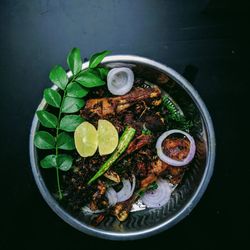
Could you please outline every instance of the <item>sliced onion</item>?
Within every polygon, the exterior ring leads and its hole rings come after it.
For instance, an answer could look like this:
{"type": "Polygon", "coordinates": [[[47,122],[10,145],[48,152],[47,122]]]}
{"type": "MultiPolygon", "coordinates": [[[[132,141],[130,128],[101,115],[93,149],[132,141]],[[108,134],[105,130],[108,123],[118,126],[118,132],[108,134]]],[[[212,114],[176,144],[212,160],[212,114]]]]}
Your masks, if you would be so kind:
{"type": "Polygon", "coordinates": [[[123,187],[117,194],[118,202],[124,201],[130,198],[132,195],[134,191],[135,187],[135,178],[133,175],[132,186],[131,185],[130,181],[125,179],[123,179],[123,187]]]}
{"type": "Polygon", "coordinates": [[[141,197],[143,203],[149,208],[155,208],[160,207],[166,204],[169,200],[171,196],[172,190],[168,182],[167,181],[160,178],[156,182],[158,186],[157,189],[151,191],[147,191],[143,196],[142,199],[141,197]]]}
{"type": "Polygon", "coordinates": [[[112,187],[108,188],[107,193],[106,191],[106,196],[108,199],[110,207],[111,206],[115,205],[117,202],[121,202],[126,200],[130,198],[132,195],[134,191],[135,187],[136,179],[135,181],[135,177],[133,174],[132,186],[129,180],[125,179],[122,180],[123,184],[123,185],[122,189],[118,192],[115,191],[112,187]]]}
{"type": "Polygon", "coordinates": [[[115,205],[117,202],[117,194],[115,190],[111,187],[109,188],[108,189],[106,193],[106,197],[108,198],[109,204],[111,206],[115,205]]]}
{"type": "Polygon", "coordinates": [[[182,166],[186,165],[190,162],[191,162],[194,157],[196,149],[196,147],[195,142],[193,137],[187,133],[183,131],[175,129],[164,132],[158,139],[156,145],[157,153],[159,158],[163,161],[173,166],[182,166]],[[169,157],[165,154],[164,153],[162,148],[162,144],[165,139],[166,138],[170,135],[176,133],[182,134],[187,137],[190,142],[190,147],[189,152],[186,158],[180,161],[179,160],[175,160],[169,157]]]}
{"type": "Polygon", "coordinates": [[[115,68],[109,71],[107,78],[107,85],[110,92],[115,95],[123,95],[129,92],[131,89],[133,85],[134,81],[134,75],[132,70],[128,68],[124,67],[120,67],[122,68],[115,68]]]}

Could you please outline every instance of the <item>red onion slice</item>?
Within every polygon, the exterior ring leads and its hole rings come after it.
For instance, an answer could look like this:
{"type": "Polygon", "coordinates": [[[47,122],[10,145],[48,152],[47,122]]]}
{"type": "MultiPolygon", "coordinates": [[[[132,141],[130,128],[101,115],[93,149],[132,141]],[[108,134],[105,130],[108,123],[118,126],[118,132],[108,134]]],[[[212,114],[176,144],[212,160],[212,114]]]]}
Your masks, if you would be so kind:
{"type": "Polygon", "coordinates": [[[125,179],[122,180],[123,184],[123,188],[118,192],[117,193],[117,202],[121,202],[126,200],[129,199],[132,195],[134,191],[135,187],[135,177],[133,174],[132,187],[130,181],[125,179]]]}
{"type": "Polygon", "coordinates": [[[106,191],[106,197],[108,198],[109,204],[110,206],[114,206],[117,202],[117,194],[115,190],[111,187],[106,191]]]}
{"type": "Polygon", "coordinates": [[[108,198],[109,204],[110,206],[114,206],[117,202],[121,202],[129,199],[132,195],[134,191],[136,182],[135,176],[133,174],[132,178],[133,178],[132,182],[132,186],[128,179],[122,179],[123,185],[122,189],[118,192],[116,192],[111,186],[106,192],[106,197],[108,198]]]}
{"type": "Polygon", "coordinates": [[[194,157],[196,149],[196,147],[195,142],[193,137],[187,133],[183,131],[175,129],[164,132],[158,139],[156,145],[157,153],[159,158],[170,165],[175,166],[182,166],[186,165],[190,162],[191,162],[194,157]],[[188,155],[185,159],[181,161],[172,159],[165,154],[164,153],[162,148],[162,144],[165,139],[166,138],[170,135],[176,133],[182,134],[187,137],[190,142],[190,147],[188,155]]]}
{"type": "Polygon", "coordinates": [[[149,208],[155,208],[163,206],[168,202],[171,196],[172,190],[168,182],[167,181],[160,178],[157,181],[158,188],[154,190],[148,191],[144,194],[142,198],[141,198],[143,203],[149,208]]]}
{"type": "Polygon", "coordinates": [[[107,78],[107,86],[110,92],[115,95],[123,95],[129,92],[133,86],[134,80],[134,74],[132,70],[128,68],[124,67],[120,67],[122,68],[115,68],[109,71],[107,78]]]}

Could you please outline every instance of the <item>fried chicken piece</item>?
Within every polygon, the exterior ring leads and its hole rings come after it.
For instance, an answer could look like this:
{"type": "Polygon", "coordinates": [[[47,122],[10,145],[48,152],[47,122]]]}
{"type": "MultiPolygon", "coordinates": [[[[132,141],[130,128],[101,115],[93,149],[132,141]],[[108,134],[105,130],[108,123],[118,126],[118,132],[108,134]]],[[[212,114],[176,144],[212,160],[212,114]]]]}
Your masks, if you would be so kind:
{"type": "MultiPolygon", "coordinates": [[[[178,167],[174,166],[172,166],[164,162],[159,159],[156,159],[158,160],[152,162],[148,171],[148,176],[144,179],[141,182],[141,187],[144,188],[146,187],[153,182],[156,181],[157,177],[163,173],[163,172],[168,171],[168,174],[173,178],[170,178],[170,182],[174,184],[178,184],[181,180],[186,169],[185,166],[178,167]]],[[[163,149],[164,153],[170,155],[168,156],[176,160],[183,160],[188,155],[190,143],[186,138],[172,138],[164,140],[163,145],[163,149]]]]}
{"type": "Polygon", "coordinates": [[[113,208],[111,211],[111,214],[116,217],[119,221],[125,221],[127,218],[134,202],[138,197],[134,195],[129,199],[127,200],[122,202],[118,202],[113,208]]]}
{"type": "Polygon", "coordinates": [[[150,168],[148,171],[148,176],[141,181],[141,188],[145,188],[155,181],[156,181],[157,177],[165,171],[170,165],[164,162],[159,159],[157,159],[151,163],[150,168]]]}
{"type": "Polygon", "coordinates": [[[164,153],[173,159],[181,161],[182,160],[186,158],[189,152],[190,146],[190,141],[186,138],[172,138],[168,139],[168,138],[163,141],[163,149],[164,153]]]}
{"type": "Polygon", "coordinates": [[[106,190],[106,186],[104,182],[100,181],[98,181],[97,190],[94,194],[91,201],[89,205],[89,208],[94,211],[99,209],[102,208],[107,207],[108,205],[107,199],[105,197],[106,190]]]}
{"type": "Polygon", "coordinates": [[[138,102],[143,101],[150,105],[158,106],[161,102],[161,90],[157,87],[153,87],[155,88],[150,88],[146,89],[142,88],[135,88],[127,94],[122,96],[106,98],[90,99],[86,102],[85,108],[81,111],[81,115],[86,118],[88,118],[96,116],[101,117],[105,117],[109,115],[115,115],[120,113],[126,110],[133,105],[138,102]]]}
{"type": "Polygon", "coordinates": [[[142,134],[138,136],[129,144],[129,145],[127,149],[120,159],[118,160],[121,160],[129,154],[130,154],[140,149],[145,146],[150,144],[151,143],[152,143],[153,136],[152,135],[148,135],[142,134]]]}
{"type": "Polygon", "coordinates": [[[152,137],[153,139],[152,135],[148,135],[142,134],[141,135],[135,138],[129,145],[126,151],[126,154],[131,154],[131,153],[136,151],[142,148],[143,146],[148,145],[152,142],[152,137]]]}

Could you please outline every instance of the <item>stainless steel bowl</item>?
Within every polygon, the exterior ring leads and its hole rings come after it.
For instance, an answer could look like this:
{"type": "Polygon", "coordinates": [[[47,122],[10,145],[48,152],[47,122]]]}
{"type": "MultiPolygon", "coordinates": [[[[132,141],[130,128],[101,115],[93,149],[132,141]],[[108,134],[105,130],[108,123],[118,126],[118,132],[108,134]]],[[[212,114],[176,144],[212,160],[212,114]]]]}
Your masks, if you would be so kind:
{"type": "MultiPolygon", "coordinates": [[[[165,90],[174,89],[173,93],[184,92],[188,101],[195,106],[196,111],[198,112],[200,121],[199,129],[195,137],[197,145],[197,153],[193,164],[188,173],[185,177],[182,184],[176,189],[167,205],[159,209],[148,209],[132,213],[126,222],[121,223],[112,217],[105,220],[101,225],[94,227],[90,225],[90,216],[79,214],[74,214],[58,203],[51,191],[49,172],[45,171],[39,167],[39,159],[37,151],[34,145],[34,134],[39,127],[39,123],[35,115],[33,120],[30,135],[30,158],[32,170],[36,183],[44,199],[56,214],[73,227],[87,234],[102,238],[116,240],[130,240],[147,237],[158,233],[171,227],[188,215],[199,201],[206,189],[212,175],[213,171],[215,156],[215,138],[214,131],[211,119],[207,109],[204,103],[197,92],[188,81],[174,70],[160,63],[146,58],[130,55],[117,55],[106,57],[102,63],[111,68],[119,66],[132,67],[137,76],[141,76],[165,90]]],[[[43,109],[47,106],[43,99],[38,108],[43,109]]],[[[88,61],[82,65],[83,69],[88,68],[88,61]]],[[[175,99],[174,93],[171,97],[175,99]]],[[[57,89],[54,85],[52,88],[57,89]]]]}

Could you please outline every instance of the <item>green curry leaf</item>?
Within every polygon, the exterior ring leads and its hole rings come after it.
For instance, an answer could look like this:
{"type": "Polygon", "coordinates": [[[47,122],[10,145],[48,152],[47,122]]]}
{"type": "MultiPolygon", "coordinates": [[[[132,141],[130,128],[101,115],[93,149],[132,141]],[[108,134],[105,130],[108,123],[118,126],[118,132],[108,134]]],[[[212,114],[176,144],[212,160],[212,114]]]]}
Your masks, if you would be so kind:
{"type": "Polygon", "coordinates": [[[95,54],[91,56],[89,64],[89,68],[92,68],[90,69],[97,67],[101,62],[104,58],[106,56],[112,52],[108,50],[106,50],[95,54]]]}
{"type": "Polygon", "coordinates": [[[68,171],[71,167],[73,162],[73,160],[72,156],[65,154],[60,154],[57,156],[56,163],[57,161],[57,166],[60,170],[64,171],[68,171]]]}
{"type": "Polygon", "coordinates": [[[42,168],[50,168],[57,167],[57,162],[56,158],[57,159],[56,155],[52,154],[50,155],[49,155],[42,159],[40,162],[42,168]]]}
{"type": "Polygon", "coordinates": [[[68,82],[68,78],[67,75],[65,71],[61,66],[57,65],[55,66],[54,66],[50,72],[49,77],[51,81],[61,89],[63,90],[65,89],[68,82]]]}
{"type": "Polygon", "coordinates": [[[60,106],[61,101],[61,97],[59,93],[56,91],[50,88],[48,88],[44,90],[44,98],[48,104],[54,107],[59,108],[60,106]]]}
{"type": "Polygon", "coordinates": [[[37,148],[42,149],[54,149],[55,147],[55,138],[49,133],[45,131],[37,131],[34,138],[34,143],[37,148]]]}
{"type": "Polygon", "coordinates": [[[82,65],[82,61],[80,53],[80,49],[78,48],[73,48],[68,55],[67,59],[67,63],[69,67],[73,74],[74,75],[75,75],[81,71],[82,65]]]}
{"type": "Polygon", "coordinates": [[[80,125],[84,120],[81,116],[77,115],[67,115],[63,117],[60,122],[60,129],[68,132],[74,132],[78,125],[80,125]]]}
{"type": "Polygon", "coordinates": [[[96,74],[91,70],[85,70],[87,71],[82,71],[77,77],[75,81],[76,81],[86,88],[90,88],[97,87],[105,85],[105,82],[96,74]]]}
{"type": "Polygon", "coordinates": [[[60,149],[68,150],[72,150],[75,149],[75,146],[73,137],[68,134],[69,133],[63,132],[59,134],[57,138],[57,147],[60,149]]]}
{"type": "Polygon", "coordinates": [[[69,83],[66,89],[67,93],[67,96],[72,97],[82,98],[83,97],[87,95],[89,91],[89,90],[83,87],[79,84],[76,82],[73,82],[69,83]]]}
{"type": "Polygon", "coordinates": [[[64,113],[74,113],[78,111],[83,107],[85,103],[83,99],[76,98],[72,97],[65,97],[62,102],[62,106],[61,111],[64,113]]]}
{"type": "Polygon", "coordinates": [[[56,128],[58,121],[57,117],[54,115],[44,110],[40,110],[36,112],[38,118],[41,123],[44,127],[51,128],[56,128]]]}

